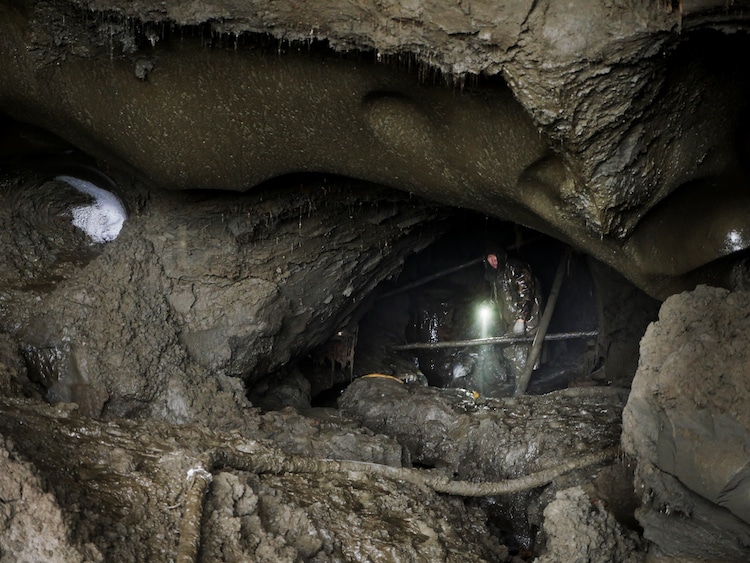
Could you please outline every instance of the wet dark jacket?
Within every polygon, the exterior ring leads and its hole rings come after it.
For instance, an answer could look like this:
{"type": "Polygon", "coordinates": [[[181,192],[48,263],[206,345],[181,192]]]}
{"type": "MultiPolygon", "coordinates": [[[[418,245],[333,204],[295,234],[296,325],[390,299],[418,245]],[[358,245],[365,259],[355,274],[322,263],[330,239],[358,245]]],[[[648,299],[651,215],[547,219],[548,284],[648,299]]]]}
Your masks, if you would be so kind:
{"type": "Polygon", "coordinates": [[[495,270],[487,265],[485,277],[490,284],[493,299],[497,305],[504,323],[508,330],[512,328],[516,320],[521,319],[525,321],[527,334],[534,333],[539,323],[541,303],[541,295],[538,282],[527,264],[520,261],[508,258],[504,267],[495,270]]]}

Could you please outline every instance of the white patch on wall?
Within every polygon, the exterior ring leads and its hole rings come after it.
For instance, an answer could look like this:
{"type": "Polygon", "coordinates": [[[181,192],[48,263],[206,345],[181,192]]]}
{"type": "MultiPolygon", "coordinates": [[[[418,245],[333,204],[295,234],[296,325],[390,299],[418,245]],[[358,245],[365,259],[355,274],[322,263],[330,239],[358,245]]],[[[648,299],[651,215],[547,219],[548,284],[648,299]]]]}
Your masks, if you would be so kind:
{"type": "Polygon", "coordinates": [[[747,248],[748,242],[743,236],[743,232],[736,230],[732,230],[725,236],[723,252],[728,253],[735,252],[747,248]]]}
{"type": "Polygon", "coordinates": [[[56,180],[64,182],[80,192],[90,195],[94,198],[94,202],[89,204],[72,208],[73,225],[82,230],[96,243],[102,243],[109,242],[117,238],[127,217],[127,213],[121,200],[114,194],[96,186],[90,182],[70,176],[61,175],[56,177],[56,180]]]}

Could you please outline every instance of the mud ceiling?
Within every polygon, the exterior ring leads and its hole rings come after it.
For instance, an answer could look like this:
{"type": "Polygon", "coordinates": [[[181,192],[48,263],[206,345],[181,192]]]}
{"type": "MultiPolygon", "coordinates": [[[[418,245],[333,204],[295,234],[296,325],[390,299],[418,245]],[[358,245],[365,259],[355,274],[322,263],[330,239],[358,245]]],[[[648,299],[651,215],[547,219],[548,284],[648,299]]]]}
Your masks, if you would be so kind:
{"type": "Polygon", "coordinates": [[[405,189],[431,199],[514,220],[557,237],[615,267],[653,295],[662,297],[700,281],[727,285],[730,264],[716,259],[747,247],[748,229],[746,215],[747,91],[745,61],[728,63],[728,54],[745,48],[744,30],[743,3],[635,1],[515,2],[502,6],[490,1],[460,2],[211,2],[125,2],[99,0],[73,3],[87,16],[78,30],[69,18],[45,23],[37,12],[4,18],[3,50],[15,58],[0,80],[0,97],[10,114],[48,128],[97,157],[124,162],[163,187],[246,189],[253,183],[288,171],[321,169],[405,189]],[[483,102],[469,96],[453,101],[383,65],[323,65],[329,70],[308,74],[293,56],[269,70],[252,61],[240,69],[222,61],[220,54],[160,48],[159,41],[169,26],[201,24],[232,37],[248,31],[290,41],[326,40],[335,51],[372,50],[379,61],[414,61],[423,69],[439,69],[459,83],[475,75],[502,75],[513,94],[483,102]],[[280,86],[285,72],[319,84],[318,97],[301,121],[294,107],[311,99],[280,86]],[[103,50],[123,64],[94,72],[82,62],[103,50]],[[331,139],[327,146],[314,151],[305,132],[331,139]],[[201,147],[212,145],[225,156],[205,155],[201,147]],[[212,98],[210,106],[200,106],[196,91],[212,98]],[[139,34],[154,46],[134,47],[139,34]],[[243,114],[248,104],[261,106],[262,110],[243,114]],[[382,148],[378,162],[364,156],[382,148]],[[267,132],[273,122],[282,135],[267,132]],[[532,120],[517,109],[514,97],[532,120]]]}

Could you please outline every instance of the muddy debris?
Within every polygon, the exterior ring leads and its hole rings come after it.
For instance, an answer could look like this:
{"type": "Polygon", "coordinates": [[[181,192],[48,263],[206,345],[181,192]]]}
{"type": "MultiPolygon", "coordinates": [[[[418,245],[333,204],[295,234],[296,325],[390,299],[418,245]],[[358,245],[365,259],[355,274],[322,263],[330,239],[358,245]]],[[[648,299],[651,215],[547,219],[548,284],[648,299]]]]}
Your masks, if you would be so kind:
{"type": "Polygon", "coordinates": [[[542,396],[527,396],[501,399],[483,398],[465,390],[405,385],[391,379],[361,378],[351,384],[339,400],[340,411],[375,432],[391,436],[407,447],[416,462],[429,467],[445,468],[458,478],[491,480],[523,475],[588,452],[601,451],[619,444],[621,414],[627,395],[627,389],[603,387],[590,387],[562,390],[542,396]]]}
{"type": "Polygon", "coordinates": [[[548,539],[546,553],[537,559],[538,563],[576,562],[601,563],[644,563],[646,559],[645,541],[634,531],[623,529],[601,500],[590,498],[581,487],[574,487],[557,492],[554,500],[544,510],[544,530],[548,539]]]}
{"type": "MultiPolygon", "coordinates": [[[[545,395],[498,399],[479,397],[476,393],[460,389],[443,389],[401,384],[393,380],[361,378],[350,385],[339,400],[340,411],[376,432],[390,436],[403,443],[418,466],[442,469],[458,479],[474,482],[495,481],[531,474],[544,469],[551,470],[587,456],[586,452],[610,452],[610,458],[585,465],[578,471],[556,475],[550,487],[517,489],[506,496],[494,499],[486,508],[499,522],[500,534],[507,543],[537,550],[545,543],[541,533],[542,512],[558,488],[586,484],[596,475],[602,461],[611,461],[616,458],[620,436],[620,420],[628,390],[606,387],[587,387],[566,389],[545,395]]],[[[619,495],[613,502],[615,506],[623,504],[625,499],[619,495]]]]}
{"type": "Polygon", "coordinates": [[[0,533],[0,563],[15,561],[534,561],[748,561],[750,554],[748,293],[707,287],[747,288],[750,73],[726,53],[748,50],[743,2],[519,2],[393,2],[323,0],[313,3],[166,0],[157,6],[118,0],[0,1],[0,533]],[[527,396],[508,399],[498,354],[393,354],[395,346],[437,338],[445,344],[452,325],[429,322],[448,317],[467,320],[478,296],[470,283],[378,300],[378,293],[447,258],[441,239],[465,250],[494,237],[526,253],[546,290],[563,248],[574,252],[555,311],[591,339],[546,347],[527,396]],[[467,378],[477,368],[490,376],[487,388],[467,378]],[[692,291],[670,297],[638,346],[662,299],[687,288],[692,291]]]}
{"type": "MultiPolygon", "coordinates": [[[[1,404],[0,431],[12,443],[4,456],[18,467],[28,467],[28,461],[43,469],[50,502],[54,498],[60,505],[59,523],[43,532],[75,553],[100,554],[106,560],[138,561],[172,559],[180,561],[240,560],[248,557],[263,561],[308,559],[317,561],[356,560],[363,554],[367,560],[507,561],[507,551],[487,531],[482,511],[462,503],[459,497],[439,495],[432,491],[453,477],[426,476],[422,471],[359,461],[326,459],[282,453],[271,441],[217,433],[195,425],[174,426],[153,421],[99,422],[79,415],[73,405],[43,406],[36,402],[4,399],[1,404]],[[207,484],[209,501],[202,507],[207,484]],[[36,429],[32,436],[26,436],[29,427],[36,429]]],[[[6,559],[24,552],[14,543],[4,543],[6,559]]],[[[14,500],[12,487],[2,490],[7,502],[14,500]]],[[[19,523],[8,523],[16,531],[19,523]]]]}

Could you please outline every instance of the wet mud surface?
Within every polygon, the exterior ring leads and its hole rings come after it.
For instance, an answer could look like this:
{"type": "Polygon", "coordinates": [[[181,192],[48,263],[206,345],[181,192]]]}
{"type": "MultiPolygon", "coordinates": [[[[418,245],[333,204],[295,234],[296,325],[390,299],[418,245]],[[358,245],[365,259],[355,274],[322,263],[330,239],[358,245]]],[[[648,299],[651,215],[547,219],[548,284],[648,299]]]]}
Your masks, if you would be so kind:
{"type": "MultiPolygon", "coordinates": [[[[570,388],[545,395],[497,399],[483,397],[464,389],[438,389],[416,385],[404,385],[392,380],[364,378],[350,385],[339,400],[341,411],[374,431],[390,436],[404,444],[416,465],[449,471],[456,479],[472,481],[498,480],[525,475],[581,456],[584,452],[605,450],[619,444],[621,414],[629,390],[604,387],[570,388]]],[[[506,544],[538,551],[546,537],[541,533],[543,509],[558,490],[590,481],[597,471],[585,469],[558,478],[548,487],[500,497],[485,505],[491,520],[506,544]]],[[[628,494],[614,496],[613,505],[628,505],[628,494]]],[[[628,477],[620,477],[619,481],[628,489],[628,477]]]]}
{"type": "MultiPolygon", "coordinates": [[[[6,438],[4,463],[8,469],[3,499],[9,507],[22,500],[35,506],[46,500],[56,509],[34,523],[36,532],[44,534],[45,546],[59,544],[70,553],[67,560],[169,560],[182,547],[190,473],[209,452],[221,450],[200,523],[200,561],[225,560],[293,561],[301,559],[320,561],[394,560],[509,561],[507,550],[486,529],[486,514],[477,506],[467,505],[458,497],[438,495],[423,485],[407,483],[381,475],[368,476],[372,461],[402,463],[392,455],[400,449],[390,440],[361,430],[328,424],[328,432],[308,439],[303,460],[282,450],[287,439],[277,433],[258,431],[259,440],[234,433],[219,433],[196,425],[174,426],[156,422],[115,421],[104,423],[81,417],[74,407],[63,405],[56,407],[6,399],[2,401],[2,433],[6,438]],[[353,451],[332,446],[330,432],[346,436],[360,454],[368,452],[367,442],[379,441],[381,452],[368,458],[357,470],[321,467],[313,460],[322,456],[353,458],[353,451]],[[29,492],[24,500],[12,492],[23,485],[29,492]],[[382,451],[390,449],[391,459],[383,459],[382,451]],[[41,501],[30,495],[38,489],[41,501]],[[24,437],[30,427],[34,435],[24,437]]],[[[13,510],[5,520],[10,529],[29,534],[25,503],[22,510],[13,510]]],[[[43,554],[43,548],[12,543],[4,545],[3,561],[24,553],[43,554]]],[[[292,412],[274,415],[283,427],[291,425],[297,416],[292,412]]]]}
{"type": "MultiPolygon", "coordinates": [[[[1,408],[8,482],[2,489],[6,506],[2,561],[47,556],[46,547],[16,539],[39,533],[64,561],[126,561],[169,560],[179,555],[192,527],[198,560],[403,560],[508,561],[519,548],[511,532],[498,533],[485,504],[462,499],[477,493],[435,493],[455,481],[519,479],[612,447],[619,429],[617,417],[605,418],[611,426],[599,439],[540,451],[537,457],[520,452],[508,467],[496,463],[498,455],[453,432],[456,444],[464,440],[469,449],[442,444],[428,456],[407,439],[334,409],[310,408],[310,383],[293,364],[279,368],[357,317],[358,297],[400,270],[406,254],[427,245],[445,229],[446,213],[438,207],[379,188],[325,183],[270,191],[253,195],[191,193],[178,196],[132,186],[122,196],[129,215],[117,239],[97,244],[72,222],[71,208],[86,202],[77,191],[22,165],[3,179],[2,242],[15,267],[2,270],[0,384],[7,399],[1,408]],[[187,473],[201,463],[214,475],[200,515],[190,513],[192,485],[187,473]],[[275,389],[275,410],[261,411],[246,398],[247,389],[275,389]],[[339,468],[324,460],[349,460],[370,465],[339,468]],[[415,468],[442,464],[441,478],[415,468]],[[248,458],[262,440],[269,450],[248,458]],[[382,468],[409,472],[391,475],[382,468]],[[40,510],[46,518],[31,521],[40,510]]],[[[459,391],[420,388],[419,410],[406,399],[394,411],[420,435],[414,412],[444,410],[452,428],[471,426],[466,418],[493,410],[468,403],[458,410],[459,391]]],[[[504,429],[515,434],[538,414],[529,401],[504,429]]],[[[598,457],[576,473],[584,481],[612,456],[598,457]]],[[[571,469],[522,486],[538,489],[571,469]]],[[[540,416],[567,416],[554,410],[540,416]]]]}
{"type": "MultiPolygon", "coordinates": [[[[409,484],[373,471],[372,462],[400,467],[407,455],[395,441],[357,428],[354,423],[321,423],[302,419],[292,411],[257,417],[260,428],[254,434],[218,433],[197,425],[173,426],[157,422],[115,421],[104,423],[80,416],[74,405],[44,406],[35,402],[4,400],[2,404],[2,433],[7,440],[5,457],[9,480],[17,479],[3,490],[5,502],[19,501],[12,488],[27,484],[56,509],[34,526],[50,539],[44,545],[59,543],[76,556],[65,560],[167,560],[182,546],[190,472],[206,461],[206,452],[221,451],[200,523],[201,542],[199,561],[236,560],[249,557],[264,561],[283,560],[395,560],[506,561],[508,552],[487,529],[487,515],[479,505],[465,504],[460,497],[438,496],[422,483],[409,484]],[[314,460],[323,458],[356,459],[368,462],[356,468],[319,466],[314,460]],[[313,457],[300,462],[294,452],[313,457]],[[29,475],[14,477],[23,466],[29,475]],[[39,485],[35,479],[37,472],[44,477],[39,485]],[[304,441],[299,430],[308,427],[304,441]],[[33,436],[23,436],[32,427],[33,436]]],[[[24,520],[25,503],[6,519],[9,529],[26,530],[30,524],[24,520]]],[[[25,551],[10,543],[2,555],[11,559],[25,551]]],[[[37,506],[40,501],[27,495],[22,501],[37,506]]],[[[23,546],[37,555],[34,546],[23,546]]]]}
{"type": "Polygon", "coordinates": [[[746,49],[746,36],[718,37],[712,29],[744,21],[734,7],[617,5],[581,0],[572,19],[567,5],[533,1],[500,11],[494,3],[421,3],[317,2],[313,28],[307,5],[163,2],[157,8],[114,0],[0,3],[0,384],[0,561],[544,561],[606,562],[681,559],[747,561],[750,542],[748,518],[747,294],[703,287],[669,300],[636,349],[659,304],[640,290],[661,297],[701,281],[746,288],[748,75],[725,55],[746,49]],[[549,349],[530,389],[551,394],[511,398],[461,379],[469,355],[393,354],[395,344],[471,330],[432,322],[441,317],[466,317],[478,294],[463,285],[377,302],[383,285],[405,283],[413,254],[445,253],[434,242],[467,227],[446,204],[474,210],[473,221],[509,242],[535,229],[562,242],[545,241],[533,269],[545,282],[564,245],[581,252],[571,280],[578,290],[561,298],[562,315],[598,333],[591,340],[549,349]],[[100,213],[104,201],[121,201],[115,233],[100,213]],[[314,400],[329,391],[325,408],[314,400]]]}

